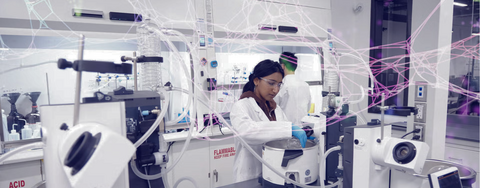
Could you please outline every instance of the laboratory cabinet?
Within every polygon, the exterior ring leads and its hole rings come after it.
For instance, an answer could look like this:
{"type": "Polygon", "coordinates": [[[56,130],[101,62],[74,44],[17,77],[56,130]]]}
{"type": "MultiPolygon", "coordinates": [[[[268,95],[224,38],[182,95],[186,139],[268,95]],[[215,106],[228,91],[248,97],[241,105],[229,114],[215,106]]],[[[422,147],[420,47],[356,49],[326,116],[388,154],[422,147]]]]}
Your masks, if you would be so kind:
{"type": "MultiPolygon", "coordinates": [[[[216,141],[212,141],[193,138],[183,156],[173,170],[169,172],[167,177],[169,185],[173,186],[177,181],[183,177],[190,177],[194,179],[199,187],[206,188],[212,188],[227,185],[233,183],[233,164],[235,155],[234,140],[232,135],[224,136],[210,137],[216,141]]],[[[172,165],[175,160],[177,160],[186,141],[176,141],[171,147],[169,153],[169,163],[167,164],[167,168],[172,165]]],[[[186,188],[193,188],[194,186],[188,181],[184,181],[179,184],[179,187],[186,188]]]]}
{"type": "Polygon", "coordinates": [[[27,188],[32,187],[37,184],[45,180],[42,170],[43,170],[43,165],[41,160],[32,160],[30,161],[26,161],[4,164],[0,164],[0,172],[4,172],[0,174],[0,188],[27,188]]]}
{"type": "Polygon", "coordinates": [[[211,177],[212,187],[216,187],[228,185],[233,183],[233,167],[236,150],[234,146],[234,139],[232,134],[231,136],[223,138],[226,140],[216,141],[210,141],[210,152],[209,161],[210,165],[211,177]]]}

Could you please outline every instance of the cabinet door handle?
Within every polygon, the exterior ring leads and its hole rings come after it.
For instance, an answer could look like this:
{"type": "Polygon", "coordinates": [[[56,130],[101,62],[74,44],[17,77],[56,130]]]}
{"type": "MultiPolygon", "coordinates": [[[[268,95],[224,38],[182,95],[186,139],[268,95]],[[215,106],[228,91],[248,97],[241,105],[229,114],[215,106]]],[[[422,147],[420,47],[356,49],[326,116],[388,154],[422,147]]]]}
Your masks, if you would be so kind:
{"type": "Polygon", "coordinates": [[[213,172],[214,175],[216,179],[216,182],[218,182],[218,171],[217,173],[216,168],[213,172]]]}

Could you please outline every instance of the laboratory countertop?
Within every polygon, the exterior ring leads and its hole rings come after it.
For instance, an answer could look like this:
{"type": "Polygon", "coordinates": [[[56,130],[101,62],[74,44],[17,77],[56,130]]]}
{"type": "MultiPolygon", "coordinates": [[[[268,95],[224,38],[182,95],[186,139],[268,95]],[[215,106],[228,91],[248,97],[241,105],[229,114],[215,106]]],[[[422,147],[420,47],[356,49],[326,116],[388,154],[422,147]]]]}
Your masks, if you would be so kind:
{"type": "MultiPolygon", "coordinates": [[[[192,133],[192,138],[200,138],[207,137],[228,136],[233,134],[233,133],[229,128],[225,127],[221,128],[221,133],[218,128],[213,128],[209,127],[206,129],[201,133],[196,132],[192,133]]],[[[167,142],[179,141],[183,141],[187,139],[188,135],[188,132],[179,132],[175,133],[172,133],[164,134],[164,140],[167,142]]]]}
{"type": "Polygon", "coordinates": [[[3,162],[0,163],[0,165],[2,165],[18,163],[36,160],[40,160],[43,159],[44,155],[43,149],[37,149],[33,150],[29,150],[21,152],[10,157],[3,162]]]}
{"type": "Polygon", "coordinates": [[[262,187],[259,182],[258,184],[258,179],[250,179],[252,180],[243,181],[245,182],[240,182],[224,186],[218,188],[247,188],[245,187],[252,188],[262,188],[262,187]]]}

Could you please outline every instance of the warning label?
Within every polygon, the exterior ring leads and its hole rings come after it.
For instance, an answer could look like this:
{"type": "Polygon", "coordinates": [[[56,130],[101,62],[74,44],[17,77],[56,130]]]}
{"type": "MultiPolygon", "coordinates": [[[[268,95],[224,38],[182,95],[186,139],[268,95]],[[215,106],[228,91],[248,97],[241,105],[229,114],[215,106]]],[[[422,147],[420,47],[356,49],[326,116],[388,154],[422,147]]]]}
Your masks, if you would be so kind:
{"type": "Polygon", "coordinates": [[[235,156],[235,153],[236,151],[234,147],[231,147],[227,148],[214,150],[214,159],[219,159],[228,157],[235,156]]]}

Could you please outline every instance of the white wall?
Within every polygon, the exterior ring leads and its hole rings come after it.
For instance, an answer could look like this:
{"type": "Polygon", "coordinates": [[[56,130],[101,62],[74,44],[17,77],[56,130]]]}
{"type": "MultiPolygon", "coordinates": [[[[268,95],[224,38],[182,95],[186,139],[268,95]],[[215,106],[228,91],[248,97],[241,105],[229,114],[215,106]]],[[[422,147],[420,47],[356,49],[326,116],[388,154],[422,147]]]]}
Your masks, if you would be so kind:
{"type": "MultiPolygon", "coordinates": [[[[446,127],[446,120],[448,93],[448,85],[450,69],[450,49],[452,36],[453,0],[427,0],[423,1],[413,1],[412,20],[412,48],[411,60],[410,79],[412,86],[418,81],[426,81],[429,85],[427,95],[427,99],[425,131],[425,141],[430,147],[428,158],[439,159],[444,159],[446,127]],[[424,53],[430,51],[434,51],[434,54],[426,59],[424,53]],[[435,67],[435,69],[427,69],[422,67],[427,64],[431,67],[435,67]],[[440,3],[442,4],[436,9],[440,3]]],[[[409,89],[409,106],[414,105],[415,89],[409,89]]],[[[407,126],[407,131],[413,130],[413,122],[409,122],[407,126]]]]}
{"type": "MultiPolygon", "coordinates": [[[[370,0],[359,0],[355,1],[345,0],[337,0],[331,1],[332,11],[332,23],[333,35],[337,36],[340,41],[335,41],[334,45],[340,53],[349,53],[360,58],[369,63],[369,52],[368,50],[370,42],[370,0]],[[359,4],[362,4],[362,9],[359,13],[354,13],[353,8],[359,4]]],[[[354,58],[345,56],[341,56],[340,65],[346,65],[353,64],[358,67],[361,67],[361,71],[357,71],[352,73],[348,73],[344,74],[345,77],[353,81],[345,81],[340,90],[342,94],[353,95],[351,100],[355,100],[360,98],[359,96],[361,92],[358,85],[362,85],[365,89],[368,88],[368,78],[365,73],[367,69],[360,61],[354,58]]],[[[368,120],[369,118],[367,114],[368,101],[366,97],[359,105],[351,105],[350,109],[357,112],[361,109],[368,120]]]]}

